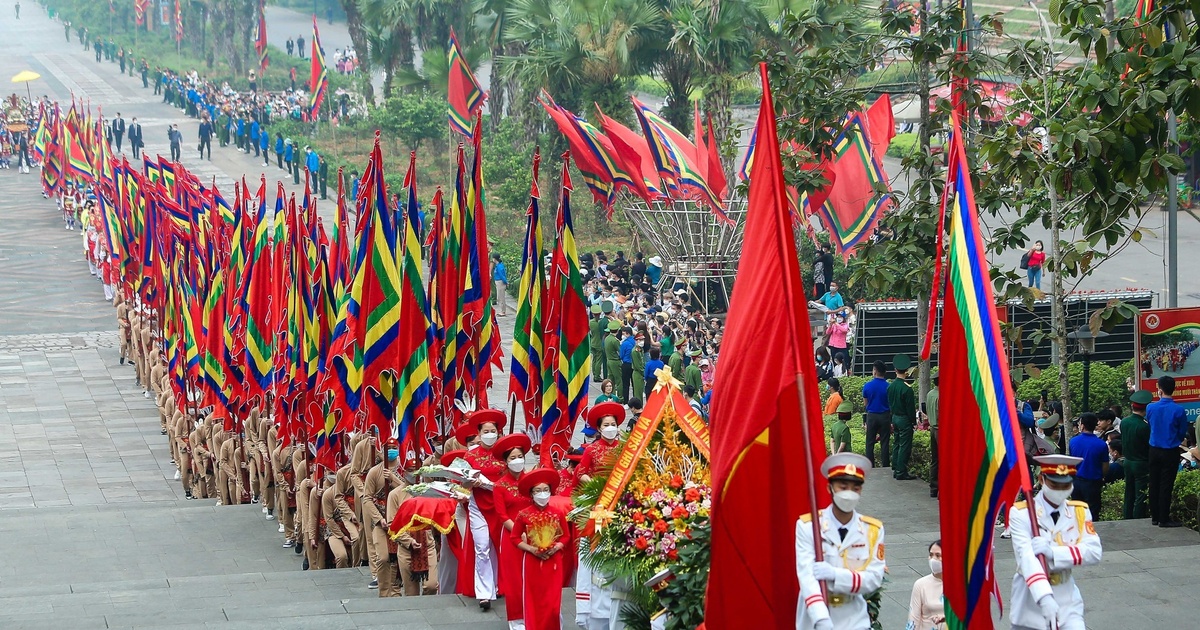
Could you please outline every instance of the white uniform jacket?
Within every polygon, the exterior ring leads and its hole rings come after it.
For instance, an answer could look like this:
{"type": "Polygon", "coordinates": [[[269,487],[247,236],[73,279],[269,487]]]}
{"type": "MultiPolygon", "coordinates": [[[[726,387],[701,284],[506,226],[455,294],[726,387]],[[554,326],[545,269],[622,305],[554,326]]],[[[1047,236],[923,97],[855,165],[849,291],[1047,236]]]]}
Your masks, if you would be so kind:
{"type": "Polygon", "coordinates": [[[1037,602],[1047,594],[1053,594],[1059,607],[1058,626],[1061,630],[1084,630],[1084,604],[1072,575],[1073,567],[1093,565],[1100,562],[1102,553],[1101,541],[1093,526],[1092,517],[1086,503],[1078,501],[1068,501],[1058,508],[1053,507],[1039,491],[1034,499],[1039,535],[1051,539],[1052,547],[1044,568],[1032,549],[1028,503],[1019,501],[1009,511],[1009,526],[1014,553],[1018,568],[1012,582],[1011,621],[1014,627],[1044,628],[1048,625],[1043,617],[1037,602]],[[1056,509],[1060,515],[1056,523],[1051,514],[1056,509]]]}
{"type": "Polygon", "coordinates": [[[843,526],[833,517],[832,506],[819,511],[824,561],[834,567],[837,573],[836,579],[827,583],[828,601],[821,595],[820,583],[814,577],[812,568],[815,558],[810,514],[802,515],[796,525],[795,549],[797,573],[800,589],[797,605],[796,630],[811,630],[820,619],[830,618],[835,630],[867,630],[871,626],[864,597],[881,588],[885,570],[884,527],[879,520],[855,512],[849,522],[843,526]],[[839,536],[838,527],[844,527],[848,530],[844,540],[839,536]]]}

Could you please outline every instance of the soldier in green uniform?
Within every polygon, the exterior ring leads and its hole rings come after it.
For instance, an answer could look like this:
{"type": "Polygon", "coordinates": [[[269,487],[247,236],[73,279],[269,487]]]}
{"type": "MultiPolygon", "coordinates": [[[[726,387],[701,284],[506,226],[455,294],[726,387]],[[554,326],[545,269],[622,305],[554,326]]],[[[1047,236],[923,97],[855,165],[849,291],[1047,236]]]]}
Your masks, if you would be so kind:
{"type": "Polygon", "coordinates": [[[939,368],[935,366],[931,371],[930,376],[931,386],[926,397],[926,408],[925,413],[928,421],[930,432],[931,465],[930,470],[930,498],[937,498],[939,490],[938,482],[939,468],[938,436],[939,394],[938,384],[939,368]]]}
{"type": "Polygon", "coordinates": [[[1125,459],[1123,470],[1125,482],[1123,509],[1123,519],[1138,519],[1147,517],[1147,503],[1149,479],[1148,459],[1149,451],[1150,427],[1145,417],[1146,407],[1153,399],[1153,395],[1148,390],[1139,390],[1130,396],[1131,414],[1120,421],[1120,432],[1122,449],[1125,459]]]}
{"type": "Polygon", "coordinates": [[[836,409],[836,418],[830,430],[830,454],[835,454],[845,452],[851,452],[851,445],[852,439],[851,432],[848,427],[847,422],[852,419],[854,408],[852,403],[848,401],[843,401],[836,409]]]}
{"type": "Polygon", "coordinates": [[[607,333],[603,341],[603,349],[607,378],[611,379],[614,385],[614,395],[619,397],[624,390],[623,386],[620,353],[620,343],[618,336],[621,326],[617,320],[609,320],[607,327],[607,333]]]}
{"type": "Polygon", "coordinates": [[[684,373],[683,354],[680,349],[676,349],[666,360],[668,367],[670,367],[673,374],[678,375],[684,373]]]}
{"type": "Polygon", "coordinates": [[[645,382],[644,377],[646,361],[647,361],[645,346],[645,335],[640,329],[635,335],[635,345],[631,353],[632,361],[632,398],[640,400],[644,400],[644,386],[645,382]]]}
{"type": "Polygon", "coordinates": [[[606,378],[606,367],[603,350],[603,340],[608,321],[602,314],[602,309],[600,305],[591,305],[591,315],[593,319],[590,323],[589,346],[592,362],[592,375],[594,380],[598,382],[606,378]]]}
{"type": "Polygon", "coordinates": [[[692,349],[689,353],[691,360],[684,371],[684,382],[685,386],[692,386],[696,392],[695,397],[698,401],[703,395],[703,387],[702,374],[699,365],[699,361],[701,353],[699,349],[692,349]]]}
{"type": "Polygon", "coordinates": [[[893,367],[896,373],[896,378],[892,380],[887,389],[887,397],[891,413],[891,420],[893,428],[893,437],[891,447],[891,459],[893,477],[898,480],[912,480],[917,478],[909,474],[908,467],[911,451],[916,414],[914,393],[905,380],[911,365],[911,359],[906,354],[898,354],[893,357],[893,367]]]}

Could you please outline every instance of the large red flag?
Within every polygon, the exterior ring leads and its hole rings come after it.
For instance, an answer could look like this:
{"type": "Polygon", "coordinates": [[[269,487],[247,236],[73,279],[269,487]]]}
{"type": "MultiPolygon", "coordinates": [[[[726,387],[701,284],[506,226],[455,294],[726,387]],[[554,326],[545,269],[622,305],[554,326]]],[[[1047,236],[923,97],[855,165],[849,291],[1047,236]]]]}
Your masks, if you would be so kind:
{"type": "Polygon", "coordinates": [[[764,93],[757,126],[757,158],[752,166],[743,252],[728,317],[711,410],[713,503],[711,559],[705,621],[708,630],[743,628],[794,628],[798,589],[794,553],[795,526],[799,516],[829,502],[826,484],[814,483],[824,456],[822,419],[812,358],[813,350],[783,174],[774,108],[765,64],[761,66],[764,93]]]}

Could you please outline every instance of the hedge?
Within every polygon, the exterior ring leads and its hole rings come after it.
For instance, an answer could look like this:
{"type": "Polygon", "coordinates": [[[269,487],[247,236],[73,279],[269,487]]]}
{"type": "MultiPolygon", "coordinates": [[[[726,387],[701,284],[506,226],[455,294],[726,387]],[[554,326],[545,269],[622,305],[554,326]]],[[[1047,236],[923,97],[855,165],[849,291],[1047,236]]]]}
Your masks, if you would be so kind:
{"type": "MultiPolygon", "coordinates": [[[[1177,476],[1173,490],[1171,517],[1190,529],[1200,532],[1200,470],[1181,471],[1177,476]]],[[[1122,520],[1125,483],[1120,480],[1105,486],[1102,492],[1102,503],[1100,520],[1122,520]]]]}
{"type": "MultiPolygon", "coordinates": [[[[1127,409],[1129,392],[1126,386],[1127,370],[1124,365],[1116,367],[1097,362],[1091,364],[1089,388],[1090,409],[1094,411],[1104,409],[1115,404],[1127,409]]],[[[1058,370],[1052,366],[1042,370],[1037,377],[1028,378],[1019,384],[1016,394],[1021,400],[1037,400],[1044,390],[1053,398],[1059,393],[1058,370]]],[[[1083,364],[1079,362],[1071,362],[1068,368],[1068,379],[1070,384],[1072,409],[1077,413],[1083,410],[1083,364]]]]}

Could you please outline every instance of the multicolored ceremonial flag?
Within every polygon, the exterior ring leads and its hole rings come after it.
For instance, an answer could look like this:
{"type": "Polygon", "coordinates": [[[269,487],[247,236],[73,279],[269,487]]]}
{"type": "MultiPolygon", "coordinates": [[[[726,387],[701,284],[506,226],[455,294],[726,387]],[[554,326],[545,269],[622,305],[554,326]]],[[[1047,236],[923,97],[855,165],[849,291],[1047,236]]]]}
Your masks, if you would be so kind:
{"type": "Polygon", "coordinates": [[[267,32],[267,27],[265,17],[265,9],[264,2],[260,1],[258,9],[258,20],[254,30],[255,49],[259,59],[259,64],[260,72],[264,71],[268,68],[269,62],[267,32]]]}
{"type": "Polygon", "coordinates": [[[858,112],[848,117],[842,132],[835,143],[836,157],[832,166],[835,183],[830,190],[827,201],[818,208],[833,245],[845,256],[870,235],[884,212],[894,204],[886,174],[871,145],[868,119],[864,113],[858,112]]]}
{"type": "Polygon", "coordinates": [[[429,306],[421,274],[422,243],[419,239],[420,221],[416,188],[416,152],[412,150],[404,185],[408,194],[407,201],[402,211],[400,230],[399,272],[401,276],[399,323],[399,373],[397,379],[397,438],[406,451],[411,450],[426,455],[432,452],[429,439],[438,433],[433,415],[430,358],[429,351],[432,339],[429,306]]]}
{"type": "Polygon", "coordinates": [[[540,191],[538,182],[540,151],[535,151],[532,169],[532,180],[529,206],[526,213],[526,233],[524,241],[511,360],[509,393],[510,397],[522,406],[526,425],[538,425],[541,408],[541,383],[544,334],[542,316],[542,302],[545,289],[544,250],[539,214],[540,191]]]}
{"type": "Polygon", "coordinates": [[[642,185],[637,190],[645,189],[645,196],[635,190],[648,204],[665,197],[652,154],[646,141],[632,130],[604,114],[597,105],[597,111],[603,132],[612,143],[622,165],[622,169],[631,174],[635,179],[640,177],[642,185]]]}
{"type": "Polygon", "coordinates": [[[174,37],[177,44],[183,39],[184,29],[180,0],[175,0],[175,30],[174,37]]]}
{"type": "Polygon", "coordinates": [[[447,88],[448,94],[448,116],[451,129],[468,138],[472,138],[472,122],[478,112],[482,107],[486,96],[475,77],[463,53],[455,32],[451,29],[448,50],[448,63],[449,71],[447,88]]]}
{"type": "Polygon", "coordinates": [[[665,119],[632,96],[632,102],[659,173],[671,193],[679,198],[695,198],[710,206],[716,215],[724,221],[731,221],[724,211],[724,202],[711,187],[704,174],[707,169],[708,155],[700,156],[695,145],[665,119]]]}
{"type": "Polygon", "coordinates": [[[320,39],[316,16],[313,15],[313,33],[311,45],[311,72],[309,85],[310,97],[308,117],[315,121],[328,87],[328,74],[320,39]]]}
{"type": "Polygon", "coordinates": [[[584,293],[578,250],[574,235],[570,199],[572,188],[569,173],[570,154],[565,152],[562,173],[562,189],[556,229],[556,240],[550,273],[545,326],[548,352],[544,361],[540,460],[543,466],[549,466],[566,455],[574,428],[588,401],[588,387],[591,371],[591,359],[588,338],[589,331],[588,308],[584,293]]]}
{"type": "Polygon", "coordinates": [[[819,472],[824,456],[824,429],[813,356],[813,346],[788,203],[771,89],[765,63],[759,67],[764,91],[757,124],[758,156],[751,171],[743,248],[716,374],[710,417],[713,502],[711,558],[705,613],[705,626],[713,630],[744,628],[784,630],[796,628],[798,585],[795,556],[797,520],[804,512],[812,514],[829,502],[827,487],[819,472]]]}
{"type": "Polygon", "coordinates": [[[135,16],[136,26],[143,26],[145,22],[145,17],[146,9],[150,4],[150,0],[134,0],[135,16]]]}
{"type": "Polygon", "coordinates": [[[987,258],[958,117],[953,114],[948,180],[944,189],[938,243],[938,260],[946,259],[936,268],[930,309],[935,317],[929,323],[921,356],[928,359],[931,349],[942,274],[946,275],[940,343],[938,351],[941,405],[955,411],[955,422],[942,424],[939,435],[940,450],[955,456],[942,458],[939,480],[941,530],[942,534],[944,599],[947,627],[954,630],[989,630],[993,627],[991,599],[997,587],[993,564],[994,525],[998,515],[1019,490],[1032,497],[1031,482],[1016,416],[1016,404],[995,306],[987,258]]]}

